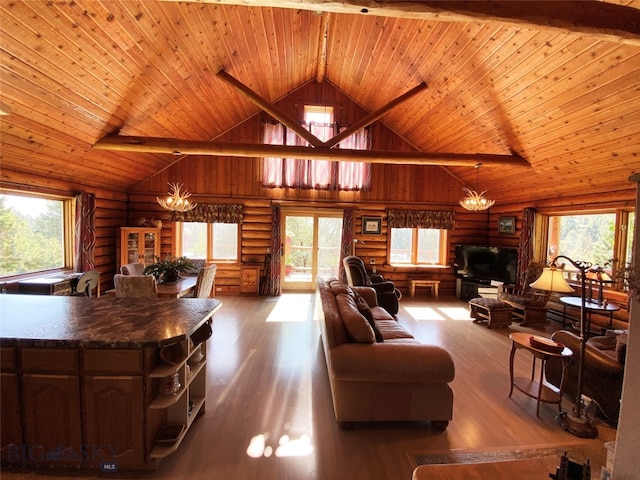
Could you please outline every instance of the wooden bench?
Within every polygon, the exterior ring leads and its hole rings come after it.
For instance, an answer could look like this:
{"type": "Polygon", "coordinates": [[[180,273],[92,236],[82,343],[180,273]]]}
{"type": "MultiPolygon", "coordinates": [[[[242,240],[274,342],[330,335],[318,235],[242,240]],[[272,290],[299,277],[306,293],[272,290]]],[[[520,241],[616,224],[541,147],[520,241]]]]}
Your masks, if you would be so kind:
{"type": "Polygon", "coordinates": [[[474,298],[469,301],[470,315],[473,319],[474,323],[487,323],[487,328],[500,328],[508,326],[512,323],[512,319],[513,307],[506,303],[496,299],[490,298],[474,298]]]}
{"type": "Polygon", "coordinates": [[[436,280],[431,280],[412,279],[410,282],[410,297],[415,297],[415,291],[416,287],[421,287],[430,288],[433,295],[437,300],[439,293],[439,285],[440,281],[436,280]]]}

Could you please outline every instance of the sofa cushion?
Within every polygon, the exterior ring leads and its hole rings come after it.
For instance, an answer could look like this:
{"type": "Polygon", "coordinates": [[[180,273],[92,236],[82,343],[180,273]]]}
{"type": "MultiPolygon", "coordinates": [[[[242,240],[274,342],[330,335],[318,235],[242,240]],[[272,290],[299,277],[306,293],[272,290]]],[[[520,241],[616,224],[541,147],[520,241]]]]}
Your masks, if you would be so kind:
{"type": "Polygon", "coordinates": [[[377,320],[376,323],[377,327],[380,331],[385,341],[387,340],[402,339],[413,339],[413,336],[400,325],[397,321],[393,320],[377,320]]]}
{"type": "Polygon", "coordinates": [[[360,294],[355,293],[354,298],[359,312],[364,316],[371,326],[375,336],[376,342],[383,342],[384,340],[383,336],[378,328],[374,319],[373,313],[371,309],[365,299],[359,295],[360,294]]]}
{"type": "Polygon", "coordinates": [[[370,324],[364,316],[359,311],[356,304],[354,296],[346,293],[340,293],[335,297],[343,323],[349,335],[353,341],[360,343],[375,343],[375,334],[370,324]]]}
{"type": "Polygon", "coordinates": [[[353,296],[354,292],[350,286],[343,283],[335,279],[329,280],[329,285],[332,293],[336,296],[340,294],[347,294],[353,296]]]}

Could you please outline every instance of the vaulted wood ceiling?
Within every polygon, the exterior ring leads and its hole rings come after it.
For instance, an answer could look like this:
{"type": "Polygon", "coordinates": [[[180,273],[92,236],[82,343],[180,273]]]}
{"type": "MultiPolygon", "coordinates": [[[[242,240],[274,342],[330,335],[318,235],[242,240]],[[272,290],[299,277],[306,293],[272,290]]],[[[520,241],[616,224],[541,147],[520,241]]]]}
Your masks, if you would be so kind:
{"type": "MultiPolygon", "coordinates": [[[[210,142],[260,111],[259,107],[217,75],[222,69],[271,103],[311,81],[329,82],[371,113],[423,82],[429,87],[384,115],[380,120],[422,152],[434,153],[520,155],[531,167],[504,166],[480,169],[480,186],[498,200],[520,201],[592,193],[610,194],[630,188],[628,176],[640,172],[640,0],[561,2],[403,2],[298,0],[294,1],[209,0],[176,2],[143,0],[126,2],[83,0],[64,2],[0,0],[0,108],[11,113],[0,118],[2,180],[18,182],[21,174],[32,174],[95,187],[129,191],[176,159],[172,155],[100,151],[91,147],[110,133],[210,142]]],[[[475,187],[477,170],[469,167],[445,166],[454,177],[475,187]]]]}

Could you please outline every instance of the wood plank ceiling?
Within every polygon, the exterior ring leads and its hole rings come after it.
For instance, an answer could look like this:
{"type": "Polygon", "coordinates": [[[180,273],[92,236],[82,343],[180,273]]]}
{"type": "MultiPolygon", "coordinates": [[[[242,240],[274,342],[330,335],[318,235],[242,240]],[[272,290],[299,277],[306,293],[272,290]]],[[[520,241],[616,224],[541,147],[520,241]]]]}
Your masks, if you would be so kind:
{"type": "MultiPolygon", "coordinates": [[[[425,81],[429,87],[383,116],[382,121],[422,152],[435,153],[520,155],[531,167],[507,166],[480,169],[480,187],[499,201],[524,201],[589,193],[608,193],[630,189],[629,176],[640,171],[640,0],[608,2],[414,2],[248,1],[204,0],[200,2],[79,0],[66,2],[0,0],[0,106],[11,113],[0,117],[0,176],[8,185],[27,173],[80,185],[128,191],[176,159],[167,154],[95,151],[91,146],[110,133],[201,141],[213,140],[259,111],[258,107],[215,74],[223,69],[271,103],[307,83],[320,79],[334,85],[371,113],[425,81]]],[[[476,187],[476,169],[449,165],[447,169],[464,184],[476,187]]]]}

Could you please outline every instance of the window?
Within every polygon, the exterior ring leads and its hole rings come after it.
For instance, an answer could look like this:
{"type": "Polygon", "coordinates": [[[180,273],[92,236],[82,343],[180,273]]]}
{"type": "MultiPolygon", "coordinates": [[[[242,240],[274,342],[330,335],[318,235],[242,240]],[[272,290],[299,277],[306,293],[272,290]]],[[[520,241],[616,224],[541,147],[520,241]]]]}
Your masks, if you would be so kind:
{"type": "MultiPolygon", "coordinates": [[[[326,160],[304,160],[289,158],[265,158],[263,164],[263,186],[273,188],[303,188],[307,189],[356,191],[365,188],[370,183],[371,169],[370,164],[362,162],[334,162],[326,160]]],[[[334,123],[333,107],[305,105],[303,126],[319,139],[326,142],[343,130],[334,123]]],[[[263,144],[279,145],[308,146],[307,142],[282,124],[264,124],[263,144]]],[[[343,148],[355,150],[365,150],[369,148],[368,129],[362,129],[340,142],[336,148],[343,148]]]]}
{"type": "Polygon", "coordinates": [[[446,262],[446,249],[447,243],[446,230],[421,228],[391,228],[391,236],[389,257],[392,264],[422,265],[444,265],[446,262]]]}
{"type": "Polygon", "coordinates": [[[238,260],[238,224],[234,223],[212,223],[214,224],[195,222],[178,222],[181,233],[180,237],[181,255],[194,259],[204,259],[212,261],[227,262],[234,262],[238,260]]]}
{"type": "Polygon", "coordinates": [[[0,253],[0,277],[20,275],[73,267],[73,215],[74,199],[57,197],[29,196],[3,192],[0,196],[0,253]]]}
{"type": "MultiPolygon", "coordinates": [[[[615,211],[596,213],[556,215],[549,216],[546,253],[549,262],[559,255],[563,255],[577,261],[585,261],[604,267],[611,274],[627,265],[631,260],[635,216],[634,212],[620,210],[615,211]]],[[[572,269],[568,264],[567,269],[572,269]]]]}

